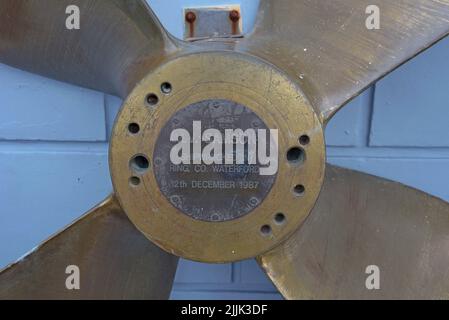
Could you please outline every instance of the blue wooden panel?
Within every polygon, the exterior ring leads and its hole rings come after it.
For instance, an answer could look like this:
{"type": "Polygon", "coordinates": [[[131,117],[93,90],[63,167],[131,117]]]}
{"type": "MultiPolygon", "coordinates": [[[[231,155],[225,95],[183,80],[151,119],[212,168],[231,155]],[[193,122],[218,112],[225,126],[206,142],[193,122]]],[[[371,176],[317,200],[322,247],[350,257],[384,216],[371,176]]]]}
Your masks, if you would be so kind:
{"type": "Polygon", "coordinates": [[[241,268],[240,270],[241,274],[240,282],[245,285],[258,285],[260,289],[276,292],[276,290],[274,286],[262,270],[254,259],[250,259],[239,263],[241,268]]]}
{"type": "Polygon", "coordinates": [[[183,291],[173,290],[170,299],[175,300],[281,300],[283,299],[281,295],[277,293],[246,292],[225,292],[203,291],[183,291]]]}
{"type": "Polygon", "coordinates": [[[343,167],[352,168],[359,171],[365,172],[399,182],[418,189],[443,199],[449,202],[449,190],[448,186],[449,176],[449,159],[440,159],[424,158],[418,159],[408,158],[370,157],[365,157],[361,156],[355,157],[337,157],[339,158],[330,157],[329,160],[332,163],[343,167]]]}
{"type": "Polygon", "coordinates": [[[181,284],[209,284],[232,283],[232,264],[206,264],[180,259],[178,270],[175,279],[176,285],[181,284]]]}
{"type": "Polygon", "coordinates": [[[449,60],[449,38],[447,38],[402,67],[379,83],[376,88],[374,112],[371,135],[371,146],[396,146],[445,147],[449,146],[448,114],[449,106],[449,60]]]}
{"type": "Polygon", "coordinates": [[[0,102],[2,112],[0,114],[0,140],[36,140],[59,141],[105,141],[106,137],[103,94],[34,75],[0,64],[0,85],[1,89],[0,102]]]}
{"type": "Polygon", "coordinates": [[[123,101],[115,96],[105,95],[105,105],[106,121],[107,135],[109,141],[109,139],[113,128],[114,122],[119,111],[123,101]]]}
{"type": "Polygon", "coordinates": [[[372,89],[370,88],[348,104],[335,115],[328,124],[326,128],[326,144],[330,146],[349,147],[360,145],[365,145],[367,140],[367,134],[365,128],[371,112],[371,103],[372,89]]]}
{"type": "Polygon", "coordinates": [[[0,214],[0,268],[14,261],[54,233],[70,223],[86,211],[101,201],[111,190],[110,180],[107,165],[107,157],[104,151],[87,153],[54,151],[39,152],[36,145],[34,152],[20,152],[20,146],[11,146],[10,151],[2,144],[0,152],[0,168],[1,172],[0,195],[0,200],[2,204],[0,214]]]}

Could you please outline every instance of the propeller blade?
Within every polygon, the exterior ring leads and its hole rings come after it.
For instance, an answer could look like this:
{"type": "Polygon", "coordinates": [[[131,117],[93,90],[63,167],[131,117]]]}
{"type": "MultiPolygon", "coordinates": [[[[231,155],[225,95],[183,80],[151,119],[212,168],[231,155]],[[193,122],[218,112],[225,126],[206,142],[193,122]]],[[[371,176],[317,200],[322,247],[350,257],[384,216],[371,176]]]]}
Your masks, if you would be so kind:
{"type": "Polygon", "coordinates": [[[177,44],[166,32],[144,0],[0,0],[0,62],[31,72],[62,81],[112,94],[124,98],[137,81],[144,75],[146,71],[176,49],[177,44]],[[75,27],[73,6],[79,7],[79,29],[68,29],[66,23],[68,19],[70,28],[75,27]]]}
{"type": "Polygon", "coordinates": [[[328,165],[322,192],[314,209],[301,228],[285,243],[258,258],[259,263],[283,295],[289,299],[420,299],[449,298],[449,204],[432,196],[400,184],[358,172],[328,165]]]}
{"type": "Polygon", "coordinates": [[[66,229],[49,239],[28,255],[0,272],[0,299],[168,299],[177,267],[178,258],[163,251],[146,239],[130,222],[113,195],[104,201],[66,229]],[[77,270],[67,266],[76,266],[79,270],[79,290],[76,290],[76,280],[77,270]],[[72,290],[67,289],[66,281],[72,290]]]}
{"type": "Polygon", "coordinates": [[[237,50],[248,52],[264,59],[283,69],[299,82],[309,99],[321,116],[323,123],[327,122],[338,109],[362,92],[367,87],[422,51],[449,34],[449,0],[378,0],[373,2],[378,6],[373,8],[371,0],[261,0],[258,20],[254,31],[237,45],[237,50]],[[376,23],[377,11],[380,24],[378,30],[376,23]]]}

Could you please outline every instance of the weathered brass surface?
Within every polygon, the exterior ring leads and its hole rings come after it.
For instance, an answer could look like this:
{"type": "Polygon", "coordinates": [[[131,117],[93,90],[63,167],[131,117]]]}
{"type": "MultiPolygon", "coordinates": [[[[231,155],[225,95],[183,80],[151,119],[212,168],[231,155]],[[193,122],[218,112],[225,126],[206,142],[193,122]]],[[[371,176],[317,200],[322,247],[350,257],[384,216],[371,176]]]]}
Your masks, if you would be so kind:
{"type": "Polygon", "coordinates": [[[283,295],[290,299],[449,299],[449,233],[449,204],[432,196],[400,184],[358,172],[327,165],[325,182],[317,204],[303,226],[286,242],[274,250],[259,257],[259,263],[283,295]],[[368,290],[364,284],[369,275],[365,271],[369,265],[378,265],[380,272],[380,290],[368,290]]]}
{"type": "Polygon", "coordinates": [[[449,0],[315,0],[262,0],[255,29],[247,38],[236,45],[236,50],[248,52],[263,58],[289,72],[294,80],[298,82],[306,95],[326,123],[335,112],[364,89],[449,33],[449,0]],[[377,5],[380,10],[380,30],[369,30],[366,26],[366,8],[371,5],[377,5]]]}
{"type": "Polygon", "coordinates": [[[299,89],[280,71],[257,59],[232,52],[199,52],[171,60],[152,72],[140,82],[125,102],[115,124],[110,147],[110,169],[114,187],[118,198],[131,220],[148,238],[169,252],[189,259],[210,262],[222,262],[239,260],[255,256],[272,248],[284,240],[300,225],[312,208],[318,195],[323,177],[325,151],[321,123],[299,89]],[[258,115],[270,129],[279,129],[279,167],[277,178],[268,195],[254,210],[238,219],[218,222],[208,222],[193,219],[174,207],[160,191],[153,171],[154,165],[141,175],[133,171],[129,161],[136,155],[146,155],[152,164],[155,144],[161,130],[175,113],[191,104],[208,99],[226,99],[244,105],[258,115]],[[307,159],[300,165],[290,165],[285,156],[291,147],[300,147],[299,137],[304,134],[309,135],[311,143],[304,147],[307,159]],[[159,102],[155,107],[147,107],[144,99],[151,93],[158,94],[159,102]],[[280,212],[286,216],[286,222],[281,226],[274,224],[274,216],[280,212]],[[170,82],[173,88],[171,94],[162,94],[160,89],[163,82],[170,82]],[[301,196],[296,196],[292,189],[298,184],[304,185],[307,191],[301,196]],[[142,131],[133,135],[127,130],[130,123],[138,123],[142,131]],[[143,182],[138,187],[130,186],[130,178],[137,174],[143,182]],[[271,236],[262,236],[261,229],[265,224],[273,227],[271,236]]]}
{"type": "Polygon", "coordinates": [[[176,269],[178,258],[161,250],[150,242],[132,225],[114,197],[110,197],[86,214],[73,224],[48,240],[20,260],[0,272],[0,299],[167,299],[170,293],[176,269]],[[65,285],[67,277],[66,268],[70,265],[77,265],[80,270],[80,290],[68,290],[65,285]]]}
{"type": "Polygon", "coordinates": [[[168,35],[144,0],[0,0],[0,62],[31,72],[70,83],[116,95],[125,98],[136,82],[143,77],[149,68],[157,63],[165,56],[177,50],[176,41],[168,35]],[[70,30],[66,28],[66,8],[70,5],[77,5],[80,10],[80,30],[70,30]]]}

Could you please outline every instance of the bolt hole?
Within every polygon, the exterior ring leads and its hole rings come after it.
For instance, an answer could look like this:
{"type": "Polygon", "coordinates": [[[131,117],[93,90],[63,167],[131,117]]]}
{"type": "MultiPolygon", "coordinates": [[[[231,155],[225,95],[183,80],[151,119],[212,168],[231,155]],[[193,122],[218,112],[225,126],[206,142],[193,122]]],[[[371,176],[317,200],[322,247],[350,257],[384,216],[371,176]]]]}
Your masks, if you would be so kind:
{"type": "Polygon", "coordinates": [[[130,185],[133,186],[138,186],[141,182],[140,178],[135,176],[134,176],[130,178],[129,181],[130,185]]]}
{"type": "Polygon", "coordinates": [[[307,135],[302,135],[299,139],[300,144],[305,146],[306,144],[307,146],[310,142],[310,137],[307,135]]]}
{"type": "Polygon", "coordinates": [[[287,153],[287,159],[290,163],[294,164],[298,164],[303,162],[304,160],[304,150],[298,147],[294,147],[290,149],[289,149],[287,153]]]}
{"type": "Polygon", "coordinates": [[[260,231],[263,236],[267,236],[271,235],[272,230],[270,226],[268,225],[263,225],[260,230],[260,231]]]}
{"type": "Polygon", "coordinates": [[[162,93],[166,94],[170,94],[172,90],[172,86],[169,82],[165,82],[161,84],[161,89],[162,93]]]}
{"type": "Polygon", "coordinates": [[[157,95],[152,93],[148,95],[147,94],[146,100],[147,104],[152,107],[153,106],[157,105],[159,101],[159,99],[157,95]]]}
{"type": "Polygon", "coordinates": [[[295,186],[293,190],[295,195],[298,196],[302,196],[305,192],[305,187],[303,185],[299,184],[295,186]]]}
{"type": "Polygon", "coordinates": [[[286,218],[284,214],[282,213],[277,213],[274,218],[275,223],[279,225],[281,225],[285,222],[286,218]]]}
{"type": "Polygon", "coordinates": [[[131,134],[137,134],[140,130],[140,126],[136,123],[131,123],[128,125],[128,129],[131,134]]]}
{"type": "Polygon", "coordinates": [[[148,159],[145,156],[139,155],[131,159],[130,164],[131,169],[135,172],[139,174],[143,174],[146,170],[147,171],[149,167],[149,163],[148,159]]]}

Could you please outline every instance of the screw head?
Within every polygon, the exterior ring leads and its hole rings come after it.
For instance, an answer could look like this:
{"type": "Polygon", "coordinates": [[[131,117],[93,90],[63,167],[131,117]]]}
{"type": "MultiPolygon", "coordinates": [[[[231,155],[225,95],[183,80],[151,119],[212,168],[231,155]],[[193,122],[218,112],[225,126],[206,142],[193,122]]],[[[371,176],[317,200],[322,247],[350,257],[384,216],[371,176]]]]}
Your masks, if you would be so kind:
{"type": "Polygon", "coordinates": [[[229,17],[232,22],[236,22],[239,21],[240,17],[240,12],[236,10],[232,10],[231,12],[230,10],[229,17]]]}
{"type": "Polygon", "coordinates": [[[185,20],[189,23],[193,23],[196,19],[196,16],[194,12],[190,11],[188,12],[187,12],[185,16],[185,20]]]}

